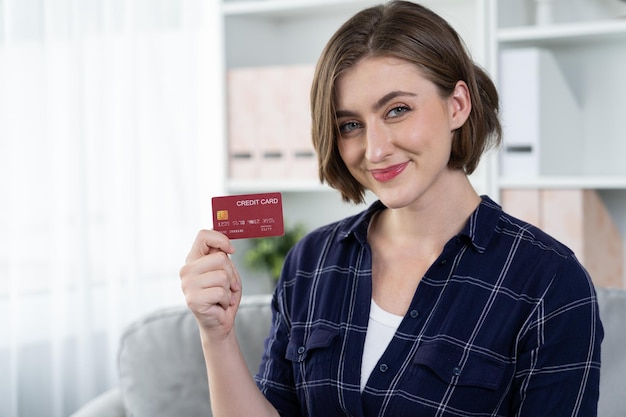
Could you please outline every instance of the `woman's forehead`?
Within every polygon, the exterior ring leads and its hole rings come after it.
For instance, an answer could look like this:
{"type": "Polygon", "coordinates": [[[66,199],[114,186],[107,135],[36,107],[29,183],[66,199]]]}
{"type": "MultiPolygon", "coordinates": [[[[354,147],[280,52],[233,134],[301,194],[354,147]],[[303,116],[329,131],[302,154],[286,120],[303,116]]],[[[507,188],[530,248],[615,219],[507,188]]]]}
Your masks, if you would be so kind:
{"type": "Polygon", "coordinates": [[[394,91],[403,91],[415,93],[415,89],[422,88],[429,82],[417,66],[410,62],[402,59],[390,57],[372,57],[361,60],[341,74],[335,82],[335,106],[355,105],[360,103],[364,100],[378,100],[394,91]]]}

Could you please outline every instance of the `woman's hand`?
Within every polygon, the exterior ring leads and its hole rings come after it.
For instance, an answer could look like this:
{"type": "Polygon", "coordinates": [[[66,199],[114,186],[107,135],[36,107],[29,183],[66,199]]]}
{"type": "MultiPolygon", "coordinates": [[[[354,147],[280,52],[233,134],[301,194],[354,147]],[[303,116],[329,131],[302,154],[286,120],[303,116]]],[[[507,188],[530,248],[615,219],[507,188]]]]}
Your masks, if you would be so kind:
{"type": "Polygon", "coordinates": [[[233,330],[234,319],[241,299],[241,282],[240,277],[229,256],[235,251],[229,239],[224,234],[211,230],[201,230],[198,234],[188,255],[185,264],[180,270],[181,286],[188,306],[193,313],[201,329],[207,336],[218,339],[222,339],[228,336],[233,330]]]}

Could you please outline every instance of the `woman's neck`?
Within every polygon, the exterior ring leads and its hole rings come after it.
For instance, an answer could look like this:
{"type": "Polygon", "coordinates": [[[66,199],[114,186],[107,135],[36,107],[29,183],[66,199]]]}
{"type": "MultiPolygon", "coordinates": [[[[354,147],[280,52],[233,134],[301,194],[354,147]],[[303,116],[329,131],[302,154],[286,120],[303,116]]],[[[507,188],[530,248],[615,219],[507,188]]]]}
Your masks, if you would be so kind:
{"type": "Polygon", "coordinates": [[[455,182],[442,193],[428,196],[409,206],[397,209],[387,209],[380,213],[373,222],[371,232],[378,234],[386,241],[395,245],[410,246],[417,241],[427,245],[440,248],[451,238],[460,232],[466,224],[467,220],[480,203],[481,199],[465,175],[462,181],[455,182]]]}

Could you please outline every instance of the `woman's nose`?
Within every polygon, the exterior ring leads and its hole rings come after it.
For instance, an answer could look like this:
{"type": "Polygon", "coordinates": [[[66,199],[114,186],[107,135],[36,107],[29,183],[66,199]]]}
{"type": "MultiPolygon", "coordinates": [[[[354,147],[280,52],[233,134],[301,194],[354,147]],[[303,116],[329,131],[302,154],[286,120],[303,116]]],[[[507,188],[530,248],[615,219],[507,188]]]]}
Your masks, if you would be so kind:
{"type": "Polygon", "coordinates": [[[385,129],[382,129],[374,124],[369,124],[366,133],[366,147],[365,158],[372,163],[377,163],[381,162],[391,154],[393,150],[393,145],[388,133],[385,129]]]}

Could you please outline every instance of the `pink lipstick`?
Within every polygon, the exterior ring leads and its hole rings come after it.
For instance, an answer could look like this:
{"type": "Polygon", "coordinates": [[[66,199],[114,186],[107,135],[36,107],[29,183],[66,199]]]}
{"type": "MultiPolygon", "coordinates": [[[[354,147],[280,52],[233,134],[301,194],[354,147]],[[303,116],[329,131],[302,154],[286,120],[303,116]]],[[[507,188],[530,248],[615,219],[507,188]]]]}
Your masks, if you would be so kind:
{"type": "Polygon", "coordinates": [[[398,176],[406,167],[410,162],[406,162],[404,163],[395,165],[380,169],[374,169],[370,170],[372,177],[376,180],[380,182],[386,182],[391,180],[398,176]]]}

